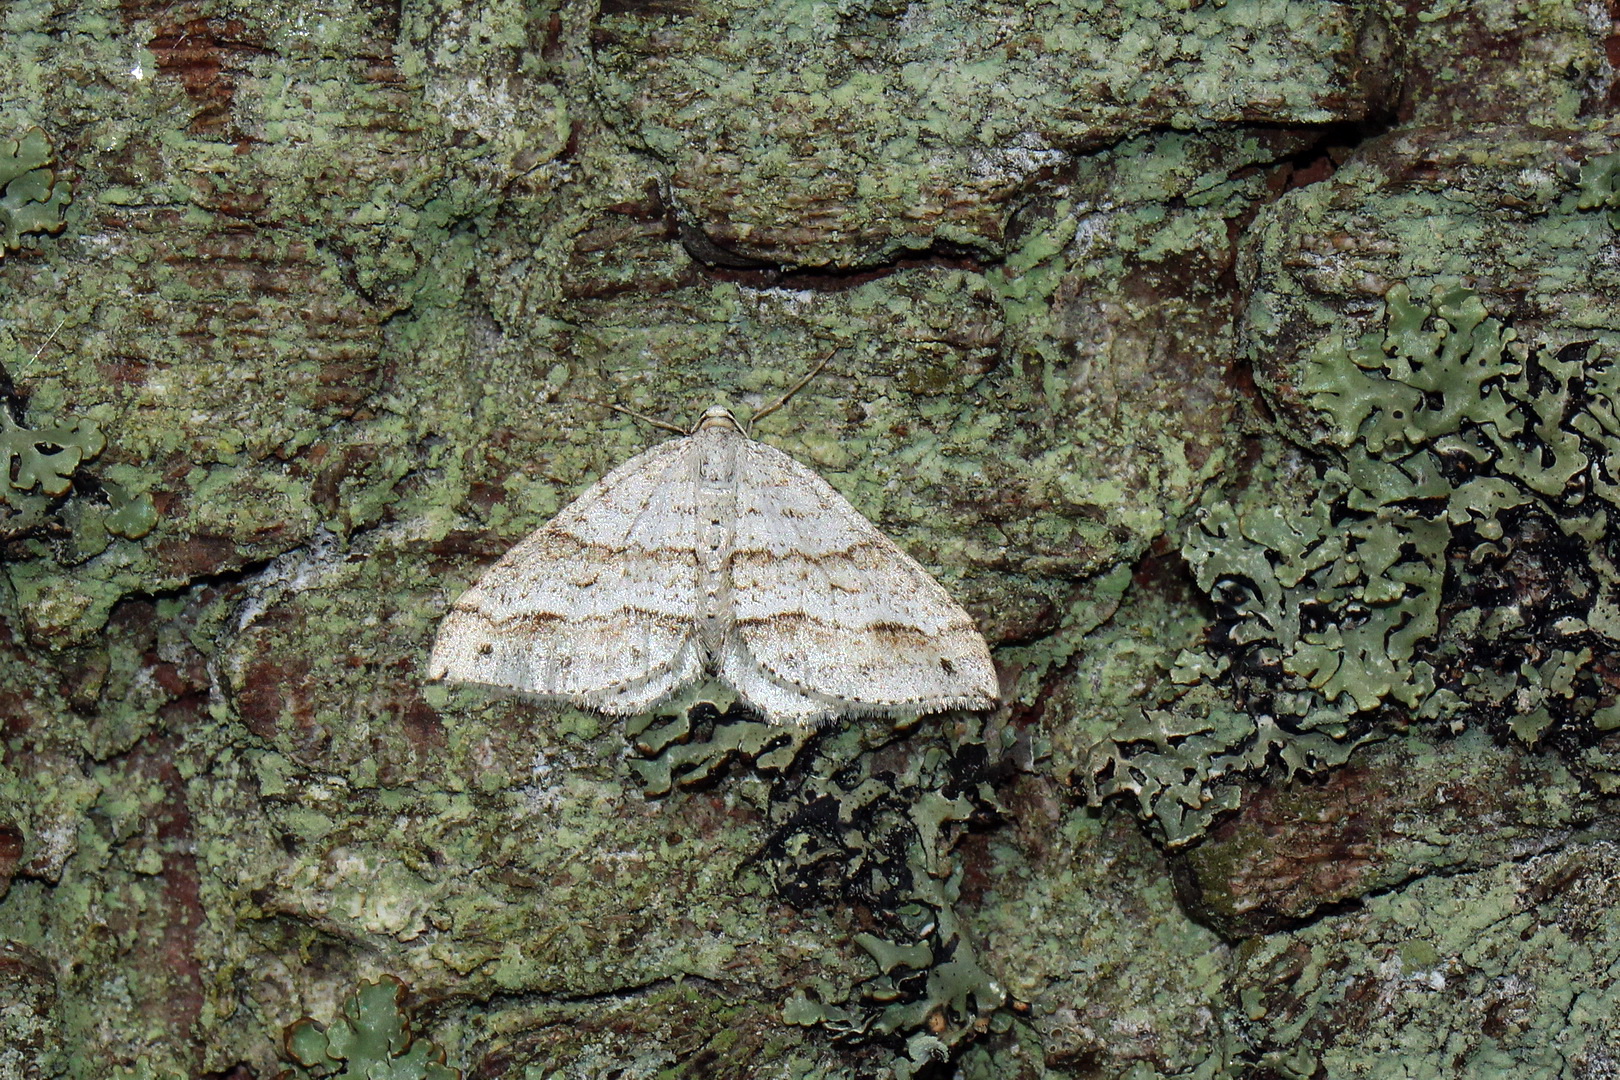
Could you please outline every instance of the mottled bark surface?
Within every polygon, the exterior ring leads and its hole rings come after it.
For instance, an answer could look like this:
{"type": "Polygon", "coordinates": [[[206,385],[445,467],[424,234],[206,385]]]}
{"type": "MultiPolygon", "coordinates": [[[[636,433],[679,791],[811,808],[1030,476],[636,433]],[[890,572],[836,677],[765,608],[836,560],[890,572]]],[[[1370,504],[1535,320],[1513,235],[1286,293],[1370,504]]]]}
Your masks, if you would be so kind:
{"type": "Polygon", "coordinates": [[[5,188],[33,216],[0,258],[0,352],[12,471],[0,488],[0,1077],[421,1075],[436,1058],[475,1077],[1603,1077],[1620,1069],[1619,819],[1620,434],[1609,372],[1620,343],[1617,15],[1599,3],[1176,2],[748,4],[728,0],[240,3],[223,0],[9,0],[0,13],[0,148],[38,128],[70,205],[5,188]],[[422,682],[434,626],[460,588],[591,480],[663,435],[601,402],[689,425],[709,404],[756,409],[827,357],[827,370],[752,433],[813,467],[924,564],[978,617],[1003,673],[1001,712],[783,733],[703,706],[632,724],[422,682]]]}

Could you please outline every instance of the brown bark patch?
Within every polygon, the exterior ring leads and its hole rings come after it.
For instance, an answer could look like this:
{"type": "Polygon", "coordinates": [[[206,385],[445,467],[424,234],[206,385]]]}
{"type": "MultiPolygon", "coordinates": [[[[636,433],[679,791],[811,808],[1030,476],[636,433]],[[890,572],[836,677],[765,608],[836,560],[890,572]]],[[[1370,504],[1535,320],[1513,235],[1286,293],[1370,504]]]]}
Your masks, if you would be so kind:
{"type": "MultiPolygon", "coordinates": [[[[147,46],[157,60],[159,75],[178,78],[190,99],[197,107],[188,126],[192,134],[237,141],[242,137],[230,117],[239,75],[243,74],[249,58],[269,52],[259,34],[242,19],[195,16],[170,4],[154,13],[154,32],[147,46]]],[[[125,13],[140,16],[142,4],[125,4],[125,13]]]]}

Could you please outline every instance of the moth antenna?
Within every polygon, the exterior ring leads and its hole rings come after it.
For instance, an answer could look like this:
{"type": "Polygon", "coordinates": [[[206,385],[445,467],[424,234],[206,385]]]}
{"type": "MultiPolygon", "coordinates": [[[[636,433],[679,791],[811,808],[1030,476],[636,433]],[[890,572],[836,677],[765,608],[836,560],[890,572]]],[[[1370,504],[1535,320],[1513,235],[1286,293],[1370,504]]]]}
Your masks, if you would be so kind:
{"type": "Polygon", "coordinates": [[[574,400],[604,408],[620,413],[654,426],[683,436],[691,434],[689,430],[636,411],[615,403],[599,401],[582,397],[575,397],[574,400]]]}
{"type": "Polygon", "coordinates": [[[818,364],[778,398],[755,413],[749,420],[750,429],[758,422],[781,408],[796,394],[825,369],[830,362],[833,354],[829,352],[818,364]]]}

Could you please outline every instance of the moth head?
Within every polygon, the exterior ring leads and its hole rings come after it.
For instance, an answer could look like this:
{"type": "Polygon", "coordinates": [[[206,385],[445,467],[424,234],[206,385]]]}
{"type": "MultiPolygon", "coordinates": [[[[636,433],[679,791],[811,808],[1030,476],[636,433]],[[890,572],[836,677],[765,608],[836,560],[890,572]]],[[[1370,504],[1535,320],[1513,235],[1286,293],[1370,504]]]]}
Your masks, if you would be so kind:
{"type": "Polygon", "coordinates": [[[717,428],[727,428],[734,431],[742,432],[742,428],[730,410],[722,406],[713,406],[706,410],[694,428],[693,432],[717,428]]]}

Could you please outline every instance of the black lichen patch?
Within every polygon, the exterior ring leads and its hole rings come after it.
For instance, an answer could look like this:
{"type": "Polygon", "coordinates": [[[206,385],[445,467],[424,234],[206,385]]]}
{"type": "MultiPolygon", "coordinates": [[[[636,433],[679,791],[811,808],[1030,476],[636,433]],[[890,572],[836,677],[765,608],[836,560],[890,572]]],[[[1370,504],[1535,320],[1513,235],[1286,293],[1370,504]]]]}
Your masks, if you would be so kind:
{"type": "Polygon", "coordinates": [[[828,737],[773,784],[769,815],[773,830],[758,857],[779,896],[798,907],[853,907],[868,928],[854,938],[879,969],[846,1000],[834,1000],[819,990],[802,990],[791,997],[784,1013],[788,1022],[822,1028],[844,1043],[889,1045],[897,1054],[890,1066],[897,1077],[908,1077],[928,1062],[947,1060],[974,1035],[1004,1026],[1006,995],[985,967],[957,916],[965,870],[955,847],[968,830],[992,824],[1001,813],[991,786],[1003,764],[990,754],[985,723],[966,718],[958,728],[932,727],[890,747],[875,739],[852,752],[848,738],[828,737]]]}
{"type": "Polygon", "coordinates": [[[669,716],[633,723],[629,732],[640,758],[630,760],[649,795],[712,783],[733,765],[769,779],[766,840],[750,861],[778,898],[800,910],[823,908],[849,913],[861,929],[852,937],[878,969],[848,997],[828,987],[804,987],[791,994],[783,1010],[787,1023],[823,1030],[839,1043],[890,1051],[893,1074],[905,1079],[930,1062],[950,1061],[957,1049],[981,1033],[1007,1027],[1006,994],[984,966],[957,915],[965,872],[955,847],[969,830],[994,823],[1001,813],[992,785],[1009,765],[991,748],[1006,744],[1002,730],[977,717],[931,717],[885,729],[865,723],[811,729],[769,724],[735,703],[723,712],[704,701],[669,716]]]}

